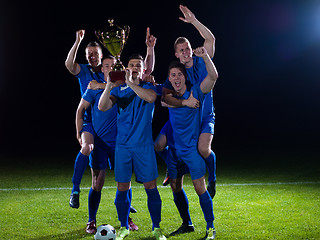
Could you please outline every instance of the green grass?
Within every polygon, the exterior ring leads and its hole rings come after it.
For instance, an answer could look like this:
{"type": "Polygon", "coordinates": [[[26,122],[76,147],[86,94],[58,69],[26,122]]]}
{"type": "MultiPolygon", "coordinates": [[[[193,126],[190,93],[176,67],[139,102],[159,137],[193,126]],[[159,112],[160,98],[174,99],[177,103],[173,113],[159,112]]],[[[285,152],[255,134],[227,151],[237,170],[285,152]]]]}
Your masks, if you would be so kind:
{"type": "MultiPolygon", "coordinates": [[[[294,161],[289,164],[277,164],[270,162],[266,164],[251,164],[249,167],[239,163],[226,166],[218,166],[218,179],[217,194],[214,200],[215,225],[217,232],[217,239],[320,239],[320,178],[319,163],[306,163],[300,164],[294,161]],[[257,185],[249,183],[262,183],[257,185]]],[[[80,200],[80,209],[71,209],[68,204],[71,188],[71,178],[73,170],[72,161],[64,161],[53,158],[33,161],[26,159],[21,160],[19,165],[13,164],[17,160],[8,158],[7,161],[3,161],[0,171],[0,239],[93,239],[93,236],[85,233],[85,228],[88,217],[87,208],[87,198],[91,181],[90,173],[88,169],[83,179],[80,200]],[[68,188],[66,189],[43,190],[43,188],[68,188]],[[40,161],[45,162],[43,167],[38,166],[40,161]],[[40,190],[29,190],[35,188],[40,188],[40,190]]],[[[131,233],[126,239],[151,239],[151,220],[147,209],[146,194],[141,185],[133,182],[133,197],[132,204],[139,212],[131,215],[135,223],[140,227],[139,231],[131,233]]],[[[117,229],[120,227],[114,204],[115,190],[116,192],[113,172],[108,172],[100,206],[97,217],[98,224],[109,223],[117,229]]],[[[198,198],[193,189],[190,177],[188,174],[184,182],[190,205],[190,211],[196,232],[169,238],[173,239],[196,240],[204,238],[205,224],[198,198]]],[[[162,219],[161,226],[165,235],[177,229],[180,225],[181,221],[172,199],[172,194],[169,187],[160,187],[159,191],[162,199],[162,219]]],[[[165,169],[161,168],[159,182],[163,179],[165,169]]]]}

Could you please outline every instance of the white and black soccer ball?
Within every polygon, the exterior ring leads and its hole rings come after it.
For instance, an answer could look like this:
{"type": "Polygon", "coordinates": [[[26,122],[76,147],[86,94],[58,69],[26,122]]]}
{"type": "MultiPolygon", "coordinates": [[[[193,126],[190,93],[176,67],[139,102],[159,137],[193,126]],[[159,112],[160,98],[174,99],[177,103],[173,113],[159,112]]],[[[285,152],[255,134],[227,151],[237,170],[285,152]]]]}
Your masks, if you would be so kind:
{"type": "Polygon", "coordinates": [[[113,226],[112,226],[108,224],[103,224],[98,227],[95,236],[94,234],[94,239],[97,240],[115,240],[116,238],[116,232],[113,226]]]}

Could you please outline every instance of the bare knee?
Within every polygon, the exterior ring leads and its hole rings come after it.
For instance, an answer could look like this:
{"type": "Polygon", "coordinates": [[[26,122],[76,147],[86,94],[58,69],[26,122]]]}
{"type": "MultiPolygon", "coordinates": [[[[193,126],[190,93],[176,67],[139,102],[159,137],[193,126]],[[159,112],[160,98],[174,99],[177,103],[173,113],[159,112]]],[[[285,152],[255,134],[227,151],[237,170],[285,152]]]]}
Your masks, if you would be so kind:
{"type": "Polygon", "coordinates": [[[194,180],[193,179],[193,184],[196,192],[199,196],[206,192],[207,189],[206,188],[204,176],[198,179],[194,180]]]}
{"type": "Polygon", "coordinates": [[[170,179],[170,187],[171,185],[172,192],[176,193],[181,191],[182,189],[182,179],[180,178],[176,179],[170,179]]]}
{"type": "Polygon", "coordinates": [[[163,150],[166,146],[167,142],[166,135],[160,134],[159,134],[156,139],[154,144],[154,148],[156,152],[159,152],[163,150]]]}
{"type": "Polygon", "coordinates": [[[105,170],[95,170],[91,169],[92,175],[92,189],[95,191],[101,191],[103,187],[105,180],[105,170]]]}
{"type": "Polygon", "coordinates": [[[86,156],[89,156],[92,151],[94,147],[94,144],[83,143],[81,149],[81,153],[86,156]]]}
{"type": "Polygon", "coordinates": [[[208,133],[202,133],[199,138],[198,145],[198,150],[200,154],[203,158],[207,158],[210,154],[212,150],[211,149],[212,138],[213,138],[212,134],[208,133]]]}
{"type": "Polygon", "coordinates": [[[145,182],[143,183],[146,190],[147,189],[152,189],[157,187],[156,179],[154,180],[153,180],[149,182],[145,182]]]}

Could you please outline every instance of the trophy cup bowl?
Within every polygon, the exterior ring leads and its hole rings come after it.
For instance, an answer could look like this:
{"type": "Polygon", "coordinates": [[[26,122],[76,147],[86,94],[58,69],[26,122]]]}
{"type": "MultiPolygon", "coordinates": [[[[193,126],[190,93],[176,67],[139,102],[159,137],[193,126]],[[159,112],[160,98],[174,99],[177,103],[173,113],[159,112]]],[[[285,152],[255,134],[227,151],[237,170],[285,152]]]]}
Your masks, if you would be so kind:
{"type": "Polygon", "coordinates": [[[123,50],[125,44],[128,38],[130,30],[130,27],[126,25],[122,28],[114,24],[114,20],[109,18],[108,23],[109,21],[109,26],[104,29],[104,31],[99,30],[95,31],[96,36],[101,44],[116,58],[116,62],[111,72],[109,73],[110,79],[112,82],[121,81],[125,82],[125,74],[126,74],[124,70],[125,69],[121,62],[120,57],[121,54],[123,50]]]}

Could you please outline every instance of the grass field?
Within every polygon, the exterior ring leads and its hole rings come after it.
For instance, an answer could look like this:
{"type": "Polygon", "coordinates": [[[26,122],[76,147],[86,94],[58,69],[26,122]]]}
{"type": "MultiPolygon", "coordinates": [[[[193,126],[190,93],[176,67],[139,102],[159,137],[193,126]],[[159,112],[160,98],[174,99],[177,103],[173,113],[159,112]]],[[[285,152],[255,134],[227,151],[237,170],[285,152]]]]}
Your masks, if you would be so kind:
{"type": "MultiPolygon", "coordinates": [[[[276,164],[276,160],[267,162],[262,159],[257,159],[260,163],[248,165],[244,163],[228,164],[218,164],[217,194],[214,200],[215,225],[217,232],[217,239],[320,239],[320,164],[315,161],[310,163],[294,160],[281,164],[276,164]]],[[[79,209],[71,209],[68,204],[71,188],[71,181],[73,162],[69,160],[64,161],[53,157],[41,159],[22,159],[16,164],[17,159],[8,159],[1,161],[0,176],[0,239],[22,239],[26,240],[39,239],[93,239],[92,235],[86,234],[84,230],[88,219],[87,206],[87,198],[91,181],[90,173],[88,169],[83,178],[79,209]]],[[[140,227],[139,231],[131,233],[126,239],[153,239],[151,233],[151,222],[147,208],[145,191],[140,184],[133,183],[133,197],[132,204],[139,212],[131,215],[135,223],[140,227]]],[[[108,172],[105,187],[102,193],[102,198],[97,217],[98,224],[108,223],[118,229],[119,223],[114,205],[115,187],[113,172],[108,172]]],[[[191,215],[196,232],[169,238],[171,239],[197,240],[204,238],[205,224],[198,198],[195,193],[189,175],[185,179],[185,190],[189,199],[191,215]]],[[[160,194],[162,199],[162,219],[161,226],[166,237],[182,224],[172,198],[170,187],[159,187],[160,194]]],[[[161,168],[159,182],[163,179],[165,169],[161,168]]]]}

